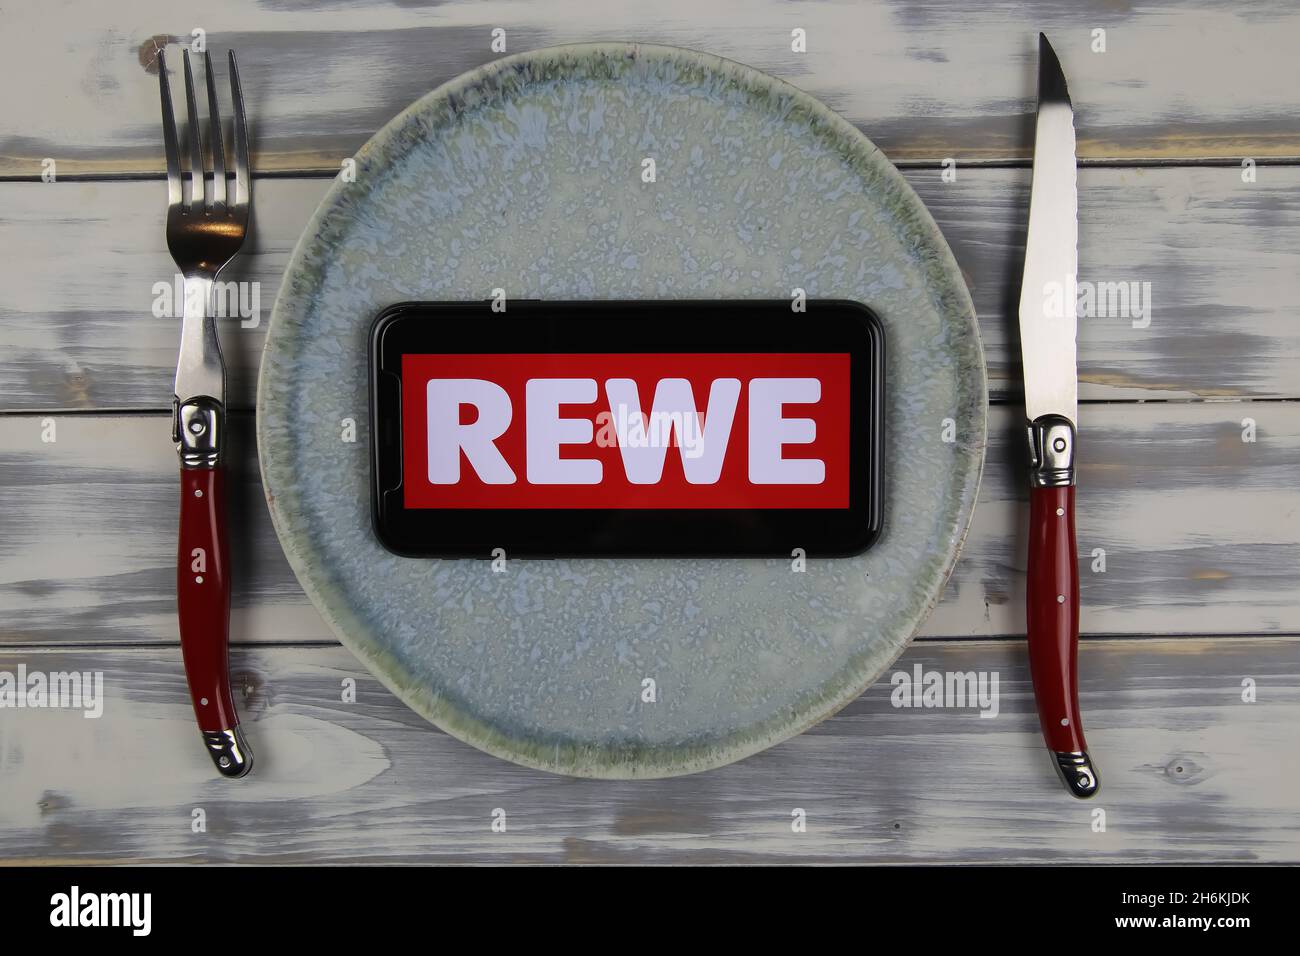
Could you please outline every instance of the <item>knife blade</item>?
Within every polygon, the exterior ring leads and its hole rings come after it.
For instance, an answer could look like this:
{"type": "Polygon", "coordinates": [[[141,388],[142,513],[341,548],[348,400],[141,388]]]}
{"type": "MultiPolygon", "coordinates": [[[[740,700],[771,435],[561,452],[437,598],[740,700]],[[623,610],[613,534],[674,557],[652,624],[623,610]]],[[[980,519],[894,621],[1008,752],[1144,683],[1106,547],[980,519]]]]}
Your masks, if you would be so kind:
{"type": "Polygon", "coordinates": [[[1038,100],[1029,219],[1019,315],[1030,460],[1030,531],[1027,576],[1027,625],[1030,665],[1041,729],[1057,771],[1069,792],[1082,799],[1098,793],[1100,779],[1087,749],[1078,705],[1077,664],[1079,605],[1077,555],[1074,521],[1077,412],[1077,181],[1073,109],[1061,65],[1045,35],[1039,34],[1038,100]]]}

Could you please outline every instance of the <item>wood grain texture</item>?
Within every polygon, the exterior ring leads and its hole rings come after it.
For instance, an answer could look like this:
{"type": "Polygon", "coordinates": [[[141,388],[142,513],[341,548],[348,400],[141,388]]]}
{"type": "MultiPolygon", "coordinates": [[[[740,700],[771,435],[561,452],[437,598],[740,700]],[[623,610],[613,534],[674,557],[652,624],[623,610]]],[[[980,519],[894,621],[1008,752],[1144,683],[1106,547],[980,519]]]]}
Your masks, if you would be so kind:
{"type": "MultiPolygon", "coordinates": [[[[1230,403],[1083,406],[1078,518],[1083,634],[1300,632],[1295,582],[1300,579],[1300,503],[1293,488],[1300,461],[1300,403],[1230,403]],[[1256,442],[1241,441],[1245,417],[1256,421],[1256,442]],[[1104,574],[1092,571],[1096,547],[1106,550],[1104,574]]],[[[174,556],[177,521],[177,480],[166,415],[0,416],[0,644],[175,642],[174,556]],[[57,442],[41,441],[47,420],[54,422],[57,442]]],[[[929,637],[1024,635],[1024,575],[1028,514],[1023,426],[1018,408],[1002,406],[990,410],[991,441],[980,498],[961,560],[923,634],[929,637]]],[[[232,640],[238,642],[333,640],[288,569],[266,512],[252,446],[253,420],[245,414],[232,419],[231,502],[234,581],[232,640]]]]}
{"type": "Polygon", "coordinates": [[[1300,10],[1283,0],[1227,6],[1210,0],[1155,0],[1137,7],[1092,0],[1083,4],[1056,0],[1032,7],[983,0],[957,5],[939,0],[701,2],[492,2],[390,3],[385,0],[303,3],[262,0],[228,0],[217,7],[200,0],[133,0],[110,4],[29,4],[6,10],[0,42],[0,82],[22,92],[0,122],[0,176],[40,176],[42,158],[53,157],[64,174],[159,172],[163,167],[159,136],[156,49],[202,28],[214,48],[237,48],[249,107],[257,170],[334,169],[388,119],[436,85],[498,57],[490,48],[492,29],[505,28],[509,52],[591,40],[629,40],[699,48],[755,66],[803,87],[859,126],[896,160],[1027,158],[1030,148],[1038,30],[1046,30],[1061,58],[1079,114],[1080,155],[1087,158],[1300,157],[1300,127],[1294,107],[1300,72],[1294,53],[1300,10]],[[806,30],[807,53],[791,52],[791,30],[806,30]],[[1092,52],[1095,29],[1106,30],[1106,53],[1092,52]]]}
{"type": "MultiPolygon", "coordinates": [[[[1258,183],[1245,184],[1235,169],[1207,168],[1129,170],[1093,168],[1080,171],[1081,282],[1150,282],[1150,326],[1136,329],[1130,316],[1083,318],[1080,323],[1081,396],[1087,399],[1225,397],[1300,397],[1300,268],[1300,168],[1261,168],[1258,183]]],[[[73,409],[161,409],[169,406],[179,337],[178,320],[153,316],[155,282],[171,282],[174,272],[161,229],[165,192],[161,181],[0,185],[0,254],[7,276],[0,292],[0,410],[73,409]]],[[[935,215],[959,261],[979,311],[994,398],[1014,399],[1021,390],[1017,314],[1030,174],[1026,169],[958,169],[957,182],[944,183],[936,170],[908,170],[906,175],[935,215]]],[[[288,256],[330,181],[262,179],[256,185],[251,239],[223,278],[257,282],[261,321],[250,329],[234,318],[220,321],[231,406],[251,408],[266,326],[288,256]]]]}
{"type": "Polygon", "coordinates": [[[0,120],[0,179],[37,180],[51,157],[61,182],[0,182],[0,414],[0,471],[0,669],[104,671],[107,702],[98,721],[69,710],[0,710],[0,864],[11,862],[1128,862],[1300,862],[1293,732],[1300,714],[1300,496],[1300,400],[1300,385],[1300,231],[1299,6],[1277,0],[1229,5],[1203,0],[1008,3],[923,0],[608,3],[403,0],[130,0],[19,5],[0,16],[0,81],[12,94],[0,120]],[[434,86],[492,59],[490,29],[506,28],[510,52],[599,38],[668,43],[716,52],[789,80],[826,102],[901,163],[953,246],[980,312],[994,402],[1015,402],[1021,390],[1016,315],[1030,170],[979,165],[1029,159],[1038,29],[1050,35],[1069,78],[1080,129],[1080,280],[1152,283],[1152,324],[1089,318],[1080,322],[1081,397],[1081,408],[1079,514],[1082,599],[1081,701],[1104,792],[1094,805],[1064,796],[1040,742],[1024,654],[1025,460],[1019,407],[992,407],[985,482],[961,562],[921,636],[895,667],[998,673],[1001,711],[894,709],[887,676],[834,718],[765,753],[710,773],[664,781],[608,782],[559,778],[493,759],[432,728],[390,695],[334,639],[298,587],[270,526],[257,475],[251,413],[234,415],[235,674],[258,769],[242,783],[218,780],[196,738],[177,646],[173,575],[177,488],[167,420],[179,322],[151,316],[154,284],[175,272],[164,245],[156,49],[203,27],[214,50],[238,49],[258,172],[309,171],[319,178],[259,178],[249,246],[226,278],[260,282],[261,325],[221,324],[233,405],[250,409],[266,323],[288,255],[335,169],[388,119],[434,86]],[[1089,162],[1215,162],[1219,167],[1097,168],[1089,162]],[[1240,159],[1282,161],[1242,183],[1240,159]],[[789,51],[794,27],[808,31],[808,53],[789,51]],[[792,808],[807,810],[808,832],[791,833],[792,808]],[[958,181],[942,183],[938,164],[956,158],[958,181]],[[508,812],[508,833],[491,833],[491,812],[508,812]],[[1089,50],[1095,28],[1107,30],[1107,53],[1089,50]],[[357,681],[357,703],[340,702],[343,680],[357,681]],[[1241,701],[1244,679],[1257,682],[1258,703],[1241,701]],[[206,811],[207,832],[191,832],[193,809],[206,811]],[[1106,572],[1093,572],[1093,548],[1106,549],[1106,572]],[[1094,809],[1107,812],[1106,832],[1092,831],[1094,809]]]}
{"type": "Polygon", "coordinates": [[[1300,771],[1287,759],[1300,711],[1300,647],[1293,639],[1104,641],[1086,644],[1081,657],[1081,697],[1104,788],[1096,803],[1079,803],[1062,793],[1038,734],[1023,647],[997,641],[915,644],[894,669],[997,673],[999,714],[986,720],[974,709],[896,709],[885,678],[839,714],[797,738],[734,765],[686,778],[630,782],[575,780],[521,768],[474,750],[425,724],[369,677],[349,654],[338,648],[243,648],[234,653],[244,719],[258,762],[252,776],[236,783],[217,778],[196,737],[176,648],[0,651],[0,670],[103,670],[105,705],[99,720],[72,710],[0,710],[0,861],[313,863],[418,862],[744,863],[749,862],[1294,862],[1300,859],[1300,824],[1294,802],[1300,771]],[[791,832],[792,809],[807,811],[807,833],[791,832]],[[1242,703],[1242,679],[1255,680],[1258,702],[1242,703]],[[356,679],[356,703],[340,703],[345,678],[356,679]],[[489,829],[496,808],[506,811],[507,832],[489,829]],[[206,813],[206,833],[190,830],[195,807],[206,813]],[[1097,808],[1106,811],[1106,832],[1091,829],[1097,808]]]}

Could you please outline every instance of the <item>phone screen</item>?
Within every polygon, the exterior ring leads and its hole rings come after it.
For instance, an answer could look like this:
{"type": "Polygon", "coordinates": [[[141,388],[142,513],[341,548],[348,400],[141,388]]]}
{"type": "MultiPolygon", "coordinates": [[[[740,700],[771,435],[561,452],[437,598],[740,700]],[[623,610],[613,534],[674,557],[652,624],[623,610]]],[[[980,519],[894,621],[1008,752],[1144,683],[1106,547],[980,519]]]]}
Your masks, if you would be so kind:
{"type": "Polygon", "coordinates": [[[880,531],[879,461],[883,344],[879,321],[860,303],[812,299],[796,312],[789,301],[506,302],[503,313],[488,303],[410,303],[390,308],[377,319],[372,336],[372,420],[374,517],[377,534],[389,549],[411,556],[663,556],[848,555],[866,548],[880,531]]]}

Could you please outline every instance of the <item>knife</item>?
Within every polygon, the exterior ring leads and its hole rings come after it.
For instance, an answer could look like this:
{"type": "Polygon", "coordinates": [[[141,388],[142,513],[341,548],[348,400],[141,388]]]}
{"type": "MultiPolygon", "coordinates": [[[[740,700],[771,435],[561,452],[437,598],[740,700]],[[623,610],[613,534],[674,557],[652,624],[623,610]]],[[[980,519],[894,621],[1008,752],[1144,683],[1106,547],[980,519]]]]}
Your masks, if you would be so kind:
{"type": "Polygon", "coordinates": [[[1076,334],[1077,246],[1077,180],[1073,110],[1059,60],[1044,34],[1039,34],[1038,101],[1029,220],[1019,315],[1030,460],[1030,513],[1027,588],[1027,625],[1030,666],[1041,730],[1063,783],[1074,796],[1087,799],[1098,793],[1099,777],[1087,750],[1078,704],[1077,661],[1079,611],[1078,567],[1074,521],[1077,408],[1076,334]]]}

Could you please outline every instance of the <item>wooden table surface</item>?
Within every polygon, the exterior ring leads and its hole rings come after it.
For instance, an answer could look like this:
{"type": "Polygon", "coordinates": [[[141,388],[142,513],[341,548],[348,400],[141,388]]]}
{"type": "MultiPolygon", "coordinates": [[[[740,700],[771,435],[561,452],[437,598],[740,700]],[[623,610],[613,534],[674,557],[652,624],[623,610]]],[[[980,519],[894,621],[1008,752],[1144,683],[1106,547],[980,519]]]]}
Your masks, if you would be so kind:
{"type": "Polygon", "coordinates": [[[103,671],[105,711],[0,709],[0,861],[420,862],[425,861],[723,862],[1300,861],[1300,237],[1300,7],[1286,2],[1013,3],[977,1],[552,3],[226,2],[80,2],[10,5],[0,15],[0,83],[9,93],[0,139],[0,671],[103,671]],[[942,602],[895,669],[998,672],[1001,710],[992,720],[971,709],[897,709],[887,676],[834,718],[763,754],[706,774],[647,783],[576,780],[523,769],[476,751],[432,728],[394,699],[333,639],[286,566],[262,499],[253,444],[252,396],[267,317],[290,250],[341,163],[395,113],[435,85],[499,55],[490,49],[494,27],[505,29],[508,52],[592,39],[628,39],[701,48],[754,65],[812,92],[861,128],[904,170],[950,240],[979,310],[991,377],[990,448],[974,526],[942,602]],[[239,50],[257,172],[254,232],[228,278],[260,282],[261,322],[220,325],[235,410],[233,670],[259,767],[240,783],[218,779],[200,748],[181,670],[174,605],[177,463],[168,432],[178,323],[151,315],[155,284],[174,275],[165,244],[155,50],[202,29],[213,48],[239,50]],[[1023,641],[1026,496],[1016,308],[1030,173],[1037,30],[1051,37],[1068,76],[1080,130],[1080,280],[1150,282],[1151,322],[1105,317],[1080,321],[1082,699],[1105,787],[1096,803],[1075,802],[1060,790],[1038,735],[1023,641]],[[793,29],[806,30],[807,53],[791,52],[793,29]]]}

